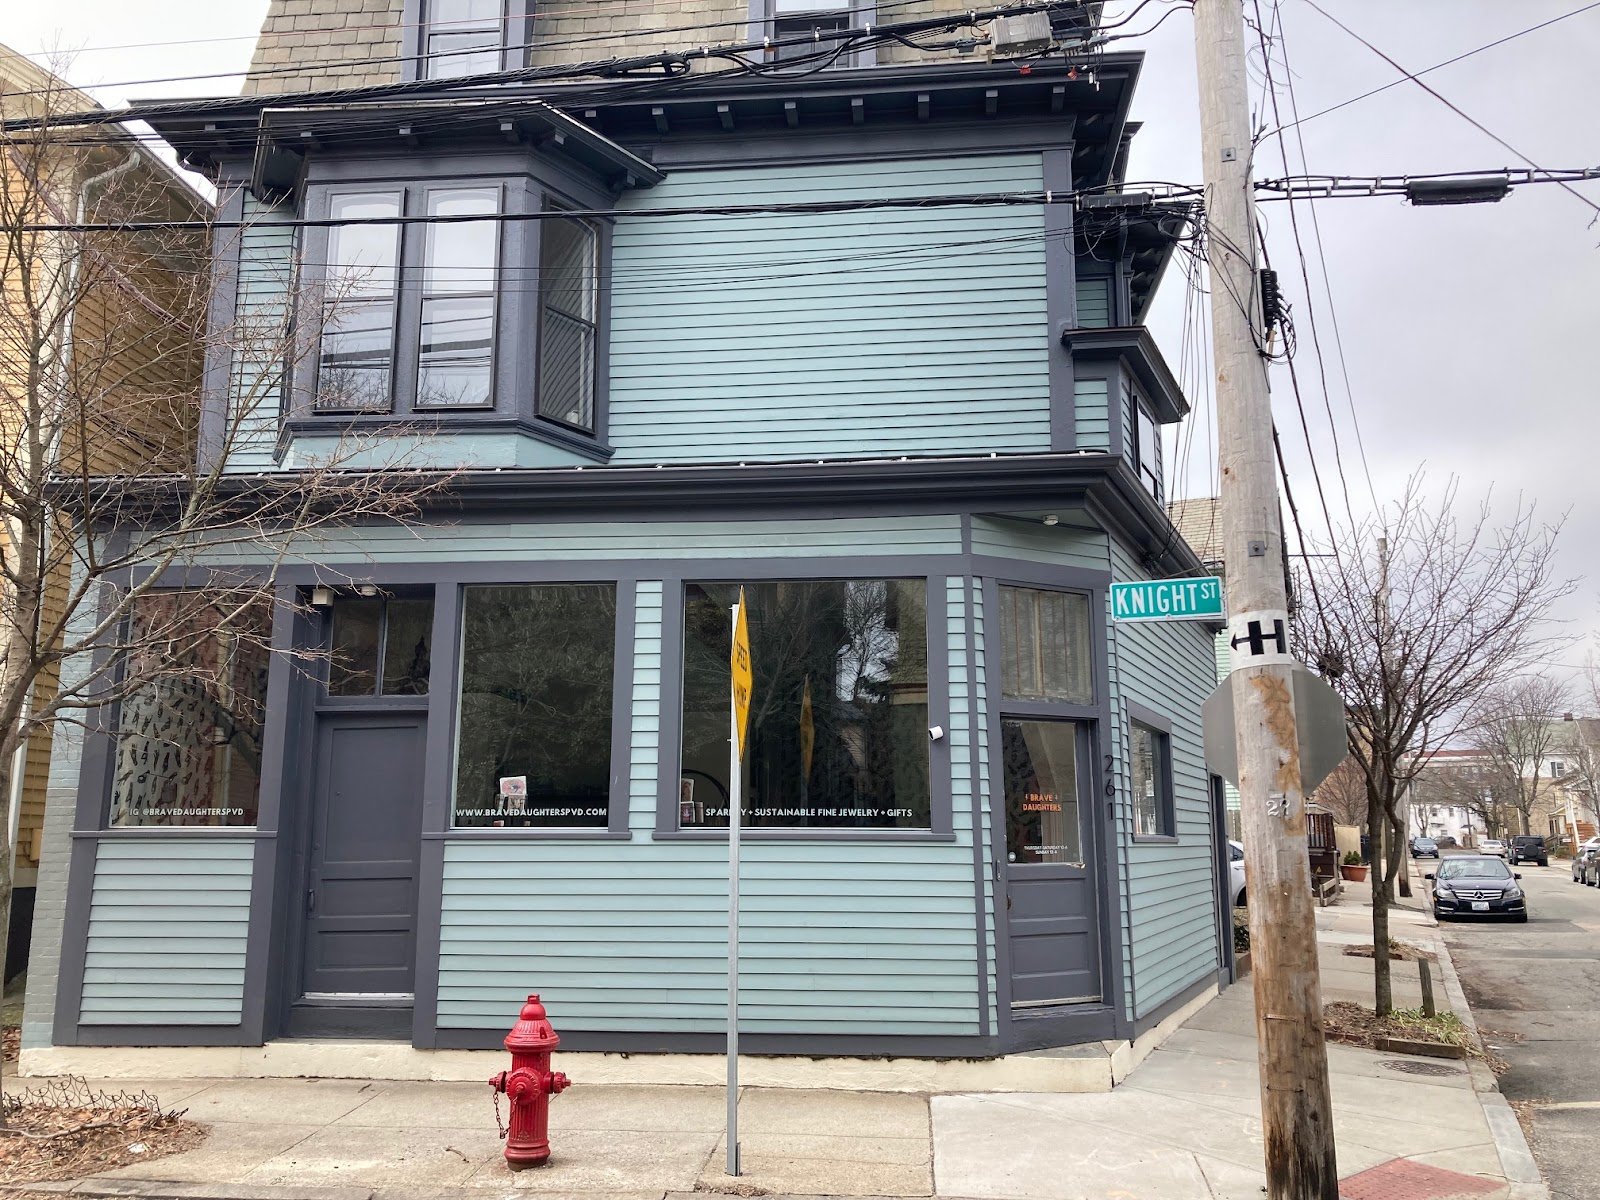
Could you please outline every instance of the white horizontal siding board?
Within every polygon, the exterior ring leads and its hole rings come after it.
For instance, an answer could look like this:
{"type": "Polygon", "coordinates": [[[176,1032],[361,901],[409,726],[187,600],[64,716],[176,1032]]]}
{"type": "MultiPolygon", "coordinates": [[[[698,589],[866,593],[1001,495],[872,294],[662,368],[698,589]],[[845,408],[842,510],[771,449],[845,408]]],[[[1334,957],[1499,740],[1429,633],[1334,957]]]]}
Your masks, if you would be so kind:
{"type": "Polygon", "coordinates": [[[96,850],[79,1018],[83,1024],[234,1024],[241,1020],[254,843],[249,839],[212,836],[185,838],[175,833],[170,839],[102,840],[96,850]]]}
{"type": "MultiPolygon", "coordinates": [[[[887,209],[799,216],[645,217],[621,221],[613,252],[610,430],[617,463],[912,455],[1049,449],[1048,339],[1017,336],[1046,326],[1042,207],[887,209]],[[715,352],[694,361],[700,346],[715,352]]],[[[659,187],[623,198],[636,211],[709,203],[734,204],[766,200],[779,185],[787,201],[913,197],[1038,189],[1043,178],[1037,153],[884,164],[818,165],[677,172],[659,187]]]]}

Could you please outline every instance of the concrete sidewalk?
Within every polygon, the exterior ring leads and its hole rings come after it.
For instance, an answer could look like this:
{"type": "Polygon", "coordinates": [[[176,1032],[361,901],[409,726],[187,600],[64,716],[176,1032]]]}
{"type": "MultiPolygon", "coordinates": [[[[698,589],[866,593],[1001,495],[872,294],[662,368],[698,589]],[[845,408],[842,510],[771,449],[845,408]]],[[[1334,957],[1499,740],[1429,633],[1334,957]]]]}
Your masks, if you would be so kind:
{"type": "MultiPolygon", "coordinates": [[[[133,1166],[76,1186],[79,1194],[214,1197],[236,1200],[363,1200],[367,1197],[483,1197],[543,1194],[652,1198],[697,1191],[751,1194],[920,1197],[934,1195],[991,1200],[1258,1200],[1264,1183],[1252,995],[1247,980],[1205,1006],[1110,1094],[924,1095],[750,1088],[740,1095],[745,1177],[725,1176],[721,1088],[575,1086],[552,1104],[553,1161],[547,1168],[513,1175],[504,1168],[487,1086],[456,1083],[265,1079],[150,1083],[161,1101],[213,1126],[211,1138],[194,1152],[133,1166]]],[[[1482,1065],[1407,1058],[1336,1045],[1329,1047],[1340,1168],[1346,1200],[1546,1197],[1511,1112],[1482,1065]]],[[[1344,945],[1370,941],[1370,912],[1353,888],[1341,905],[1318,912],[1325,996],[1371,1004],[1372,962],[1342,954],[1344,945]]],[[[1471,1021],[1430,916],[1414,909],[1394,913],[1394,936],[1440,953],[1440,1003],[1471,1021]]],[[[1416,966],[1395,963],[1397,1004],[1417,1004],[1416,966]]]]}

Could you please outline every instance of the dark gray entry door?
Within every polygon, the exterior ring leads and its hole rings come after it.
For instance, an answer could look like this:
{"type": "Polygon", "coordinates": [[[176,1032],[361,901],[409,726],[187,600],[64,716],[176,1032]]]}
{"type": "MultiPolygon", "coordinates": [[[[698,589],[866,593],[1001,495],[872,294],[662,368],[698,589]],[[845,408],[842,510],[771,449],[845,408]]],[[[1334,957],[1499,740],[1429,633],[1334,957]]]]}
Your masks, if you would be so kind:
{"type": "Polygon", "coordinates": [[[425,719],[419,715],[324,716],[319,721],[306,914],[303,990],[307,997],[407,997],[414,991],[414,977],[425,719]]]}
{"type": "Polygon", "coordinates": [[[1013,1008],[1097,1002],[1102,996],[1099,962],[1096,873],[1093,869],[1088,813],[1085,726],[1073,721],[1007,717],[1002,719],[1002,754],[1005,815],[1004,874],[1013,1008]]]}

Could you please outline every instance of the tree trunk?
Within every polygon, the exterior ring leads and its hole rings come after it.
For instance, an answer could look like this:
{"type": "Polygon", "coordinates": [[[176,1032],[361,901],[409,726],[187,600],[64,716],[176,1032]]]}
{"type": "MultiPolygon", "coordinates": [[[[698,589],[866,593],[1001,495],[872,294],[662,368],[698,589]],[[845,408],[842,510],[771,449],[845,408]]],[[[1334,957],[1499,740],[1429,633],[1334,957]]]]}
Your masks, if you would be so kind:
{"type": "MultiPolygon", "coordinates": [[[[1393,832],[1392,843],[1388,848],[1391,879],[1398,880],[1398,896],[1409,898],[1411,894],[1409,872],[1406,868],[1406,856],[1408,848],[1404,825],[1397,812],[1390,823],[1393,832]]],[[[1394,899],[1394,891],[1390,892],[1390,899],[1394,899]]]]}
{"type": "Polygon", "coordinates": [[[1392,1010],[1392,987],[1390,963],[1386,950],[1389,936],[1387,897],[1385,893],[1383,837],[1386,822],[1385,809],[1369,783],[1367,820],[1372,884],[1372,919],[1374,954],[1374,1009],[1379,1016],[1388,1015],[1392,1010]]]}

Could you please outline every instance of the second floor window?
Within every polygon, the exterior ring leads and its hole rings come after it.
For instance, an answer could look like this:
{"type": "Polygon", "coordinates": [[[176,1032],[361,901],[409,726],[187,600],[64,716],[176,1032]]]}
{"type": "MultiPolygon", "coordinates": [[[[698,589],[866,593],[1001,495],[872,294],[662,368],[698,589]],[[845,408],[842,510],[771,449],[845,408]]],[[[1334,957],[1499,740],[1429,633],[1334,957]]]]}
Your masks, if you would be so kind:
{"type": "Polygon", "coordinates": [[[429,217],[408,236],[401,226],[383,221],[408,215],[405,191],[335,194],[329,201],[330,220],[355,222],[329,230],[319,377],[314,408],[326,412],[383,413],[394,411],[401,397],[416,409],[485,408],[494,404],[493,371],[500,249],[500,189],[487,187],[421,189],[410,201],[411,214],[429,217]],[[401,330],[417,328],[415,373],[400,346],[401,330]]]}
{"type": "Polygon", "coordinates": [[[598,293],[598,238],[593,224],[572,217],[547,217],[540,222],[540,268],[539,272],[540,326],[538,411],[541,416],[591,432],[595,422],[595,375],[598,293]]]}
{"type": "Polygon", "coordinates": [[[422,77],[433,79],[446,79],[501,71],[507,21],[506,0],[424,0],[424,22],[422,30],[422,77]]]}
{"type": "MultiPolygon", "coordinates": [[[[818,54],[830,54],[839,49],[842,43],[839,39],[827,36],[874,23],[875,0],[764,0],[766,13],[765,36],[792,44],[773,46],[768,53],[773,61],[780,62],[802,59],[810,60],[818,54]],[[810,38],[809,42],[793,40],[797,38],[810,38]]],[[[871,51],[842,53],[835,62],[822,64],[842,66],[865,65],[871,62],[871,51]]]]}
{"type": "Polygon", "coordinates": [[[1144,485],[1157,500],[1162,499],[1160,428],[1153,416],[1135,394],[1129,398],[1134,410],[1132,414],[1136,429],[1136,464],[1140,478],[1144,485]]]}
{"type": "Polygon", "coordinates": [[[508,427],[583,452],[605,453],[609,222],[579,215],[576,205],[595,206],[594,196],[556,194],[523,177],[486,175],[396,182],[390,174],[371,181],[312,185],[305,200],[309,223],[302,244],[302,277],[313,306],[301,313],[305,329],[317,331],[316,352],[296,368],[291,418],[333,428],[340,418],[367,429],[393,421],[468,427],[508,427]]]}

